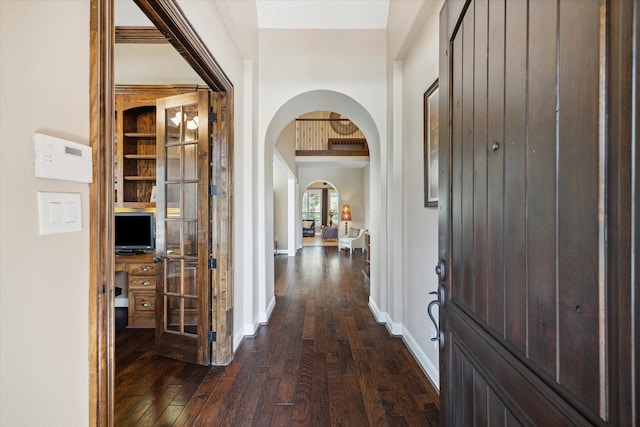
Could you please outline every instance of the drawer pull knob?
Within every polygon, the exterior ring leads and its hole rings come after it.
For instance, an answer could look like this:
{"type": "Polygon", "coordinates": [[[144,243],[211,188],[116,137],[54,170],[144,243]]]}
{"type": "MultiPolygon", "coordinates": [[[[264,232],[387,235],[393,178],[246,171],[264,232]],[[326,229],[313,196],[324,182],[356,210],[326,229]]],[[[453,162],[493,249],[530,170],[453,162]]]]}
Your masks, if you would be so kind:
{"type": "Polygon", "coordinates": [[[150,305],[150,304],[146,302],[141,304],[143,308],[144,307],[149,307],[150,305]]]}
{"type": "Polygon", "coordinates": [[[150,268],[151,267],[145,266],[140,269],[145,272],[146,272],[150,270],[150,268]]]}
{"type": "Polygon", "coordinates": [[[146,280],[142,282],[141,285],[144,286],[148,286],[152,283],[151,282],[146,280]]]}

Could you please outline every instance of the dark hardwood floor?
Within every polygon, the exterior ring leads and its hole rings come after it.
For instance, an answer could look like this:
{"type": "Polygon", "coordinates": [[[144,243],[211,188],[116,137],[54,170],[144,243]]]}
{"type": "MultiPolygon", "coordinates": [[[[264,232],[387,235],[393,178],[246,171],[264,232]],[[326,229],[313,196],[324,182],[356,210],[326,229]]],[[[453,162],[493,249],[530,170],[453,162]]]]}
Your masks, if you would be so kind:
{"type": "Polygon", "coordinates": [[[227,367],[204,367],[180,362],[154,355],[153,329],[125,329],[118,332],[116,337],[115,426],[431,426],[439,424],[439,397],[401,339],[390,336],[385,327],[376,323],[368,307],[368,290],[363,281],[364,255],[358,251],[351,255],[334,247],[306,247],[295,257],[275,256],[275,288],[277,303],[268,325],[262,326],[254,337],[245,339],[238,349],[233,361],[227,367]]]}

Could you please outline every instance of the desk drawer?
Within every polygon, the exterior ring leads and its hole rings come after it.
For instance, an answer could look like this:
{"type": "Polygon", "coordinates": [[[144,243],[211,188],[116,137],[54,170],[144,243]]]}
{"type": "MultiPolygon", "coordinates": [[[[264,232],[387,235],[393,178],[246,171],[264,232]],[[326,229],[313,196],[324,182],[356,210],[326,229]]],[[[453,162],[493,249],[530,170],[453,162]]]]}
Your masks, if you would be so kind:
{"type": "Polygon", "coordinates": [[[144,290],[151,291],[155,290],[156,286],[156,276],[129,276],[128,283],[130,290],[144,290]]]}
{"type": "Polygon", "coordinates": [[[152,328],[155,327],[155,292],[133,291],[129,291],[129,310],[128,327],[148,327],[152,328]]]}
{"type": "Polygon", "coordinates": [[[128,268],[128,274],[132,276],[138,276],[142,275],[147,276],[155,276],[157,272],[156,264],[150,263],[141,263],[139,264],[135,263],[131,263],[128,268]]]}

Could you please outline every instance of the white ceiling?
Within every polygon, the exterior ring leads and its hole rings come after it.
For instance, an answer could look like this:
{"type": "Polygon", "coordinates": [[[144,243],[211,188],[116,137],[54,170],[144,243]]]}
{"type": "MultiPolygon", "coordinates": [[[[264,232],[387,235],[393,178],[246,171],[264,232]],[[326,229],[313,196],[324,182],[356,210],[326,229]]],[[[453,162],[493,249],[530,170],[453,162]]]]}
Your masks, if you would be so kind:
{"type": "Polygon", "coordinates": [[[256,0],[258,27],[262,29],[385,29],[387,25],[390,0],[256,0]]]}

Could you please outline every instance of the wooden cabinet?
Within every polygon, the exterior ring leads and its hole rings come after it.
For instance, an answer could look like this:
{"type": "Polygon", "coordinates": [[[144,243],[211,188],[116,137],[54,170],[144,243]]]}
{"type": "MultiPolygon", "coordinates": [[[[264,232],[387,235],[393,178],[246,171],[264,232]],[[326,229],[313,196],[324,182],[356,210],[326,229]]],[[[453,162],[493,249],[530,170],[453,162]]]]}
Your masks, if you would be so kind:
{"type": "Polygon", "coordinates": [[[143,263],[132,263],[128,265],[128,296],[129,300],[128,317],[128,327],[155,327],[155,320],[156,278],[157,270],[156,265],[152,262],[147,262],[143,263]]]}
{"type": "Polygon", "coordinates": [[[121,272],[126,273],[127,277],[128,319],[128,327],[137,327],[154,328],[156,317],[155,308],[158,265],[152,261],[155,255],[154,253],[131,256],[117,256],[115,259],[115,273],[121,272]]]}
{"type": "Polygon", "coordinates": [[[195,85],[116,85],[115,90],[115,105],[116,117],[115,154],[115,206],[129,208],[155,208],[155,201],[151,200],[153,188],[156,184],[156,99],[206,89],[195,85]]]}

